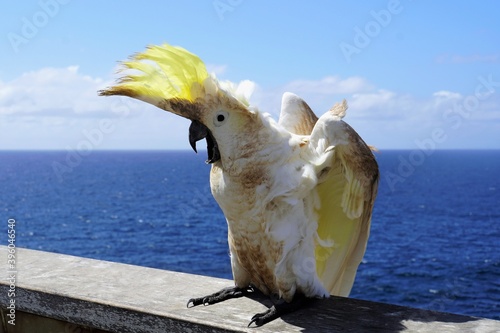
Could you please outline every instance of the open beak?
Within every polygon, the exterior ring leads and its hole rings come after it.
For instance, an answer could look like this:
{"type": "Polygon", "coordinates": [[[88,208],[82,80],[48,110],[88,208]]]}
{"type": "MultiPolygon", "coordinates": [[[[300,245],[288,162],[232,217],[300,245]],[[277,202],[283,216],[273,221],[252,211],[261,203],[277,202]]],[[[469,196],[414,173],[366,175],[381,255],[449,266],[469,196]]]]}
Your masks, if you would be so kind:
{"type": "Polygon", "coordinates": [[[196,120],[192,120],[192,122],[189,128],[189,142],[194,151],[197,153],[196,142],[206,138],[207,144],[207,148],[208,158],[206,161],[207,164],[210,164],[220,160],[220,154],[217,143],[215,139],[209,129],[204,125],[200,122],[196,120]]]}

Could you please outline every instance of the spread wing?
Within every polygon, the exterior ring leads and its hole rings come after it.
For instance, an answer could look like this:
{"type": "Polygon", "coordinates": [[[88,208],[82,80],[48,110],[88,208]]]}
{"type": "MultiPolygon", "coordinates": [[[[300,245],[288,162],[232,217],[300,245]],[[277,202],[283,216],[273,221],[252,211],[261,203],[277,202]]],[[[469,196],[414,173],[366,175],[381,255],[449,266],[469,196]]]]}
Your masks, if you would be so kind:
{"type": "Polygon", "coordinates": [[[281,111],[278,123],[284,128],[288,130],[289,132],[300,135],[310,135],[314,126],[318,119],[317,117],[305,101],[296,95],[288,92],[285,92],[282,98],[281,111]]]}
{"type": "Polygon", "coordinates": [[[318,241],[315,252],[317,273],[325,288],[333,295],[348,296],[352,287],[358,267],[364,255],[369,235],[372,211],[378,188],[379,175],[378,166],[371,149],[349,125],[343,121],[347,108],[345,100],[318,119],[306,103],[296,95],[285,92],[282,102],[279,124],[292,133],[300,135],[310,135],[309,147],[314,156],[319,183],[316,188],[320,205],[315,209],[318,216],[318,241]]]}
{"type": "Polygon", "coordinates": [[[348,296],[352,287],[358,267],[364,255],[369,235],[371,217],[378,186],[379,175],[378,166],[370,148],[348,124],[341,120],[347,108],[345,100],[341,104],[337,104],[318,120],[310,136],[310,146],[318,156],[317,171],[319,182],[316,188],[320,203],[317,209],[318,219],[318,235],[320,239],[316,247],[316,257],[317,273],[324,286],[332,295],[348,296]]]}

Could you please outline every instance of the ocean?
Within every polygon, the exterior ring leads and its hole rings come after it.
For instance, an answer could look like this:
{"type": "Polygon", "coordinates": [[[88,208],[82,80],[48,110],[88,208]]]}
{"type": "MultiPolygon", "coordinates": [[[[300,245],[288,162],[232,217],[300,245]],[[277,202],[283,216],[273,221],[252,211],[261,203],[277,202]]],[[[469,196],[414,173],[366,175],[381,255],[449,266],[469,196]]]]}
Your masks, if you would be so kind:
{"type": "MultiPolygon", "coordinates": [[[[20,247],[177,271],[227,278],[231,278],[227,239],[227,228],[224,216],[209,191],[209,166],[204,163],[206,157],[204,151],[197,155],[190,151],[159,151],[143,152],[123,151],[51,152],[16,152],[2,151],[0,155],[0,209],[5,231],[0,243],[7,245],[7,222],[10,217],[16,220],[16,245],[20,247]]],[[[355,298],[489,318],[500,319],[500,151],[381,150],[376,155],[381,171],[379,191],[373,214],[371,234],[366,254],[360,267],[351,295],[355,298]]]]}

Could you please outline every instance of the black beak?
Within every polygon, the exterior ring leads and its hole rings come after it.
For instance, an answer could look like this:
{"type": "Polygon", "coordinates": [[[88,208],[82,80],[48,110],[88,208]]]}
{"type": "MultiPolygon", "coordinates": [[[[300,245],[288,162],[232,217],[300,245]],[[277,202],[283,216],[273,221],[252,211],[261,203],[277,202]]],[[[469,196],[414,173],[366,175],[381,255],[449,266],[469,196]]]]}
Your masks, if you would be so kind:
{"type": "Polygon", "coordinates": [[[208,164],[210,164],[220,160],[220,154],[217,143],[215,139],[209,129],[204,125],[198,121],[193,120],[190,126],[189,131],[189,141],[192,148],[197,154],[196,142],[205,138],[207,142],[207,148],[208,158],[206,162],[208,164]]]}

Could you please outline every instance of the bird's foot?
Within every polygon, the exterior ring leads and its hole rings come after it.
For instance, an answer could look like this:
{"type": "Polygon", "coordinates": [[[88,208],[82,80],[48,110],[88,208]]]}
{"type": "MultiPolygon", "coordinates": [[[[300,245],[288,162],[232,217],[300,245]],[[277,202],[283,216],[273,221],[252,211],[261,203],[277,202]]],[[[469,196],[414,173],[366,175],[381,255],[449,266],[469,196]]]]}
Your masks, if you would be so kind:
{"type": "Polygon", "coordinates": [[[280,300],[266,311],[261,313],[255,314],[248,325],[249,328],[253,323],[258,327],[270,322],[284,315],[295,311],[302,307],[309,299],[303,295],[297,294],[289,304],[282,299],[280,300]]]}
{"type": "Polygon", "coordinates": [[[229,299],[242,297],[251,293],[255,290],[250,286],[249,286],[245,288],[231,287],[225,288],[213,294],[204,297],[196,298],[192,298],[188,301],[187,306],[189,308],[199,305],[203,304],[205,306],[221,302],[229,299]]]}

